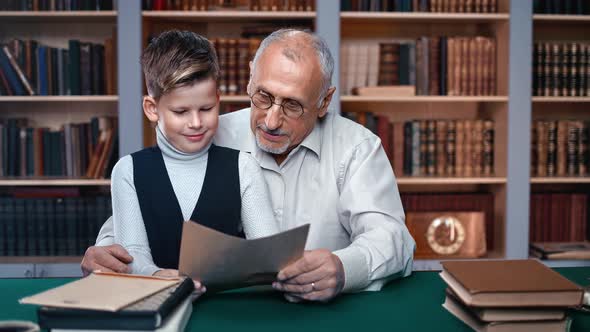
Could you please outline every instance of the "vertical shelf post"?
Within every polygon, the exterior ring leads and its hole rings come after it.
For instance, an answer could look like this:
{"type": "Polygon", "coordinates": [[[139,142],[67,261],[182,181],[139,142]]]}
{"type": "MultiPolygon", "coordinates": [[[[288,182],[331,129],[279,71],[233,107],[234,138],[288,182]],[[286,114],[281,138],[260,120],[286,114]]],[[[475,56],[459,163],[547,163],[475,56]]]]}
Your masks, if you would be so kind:
{"type": "Polygon", "coordinates": [[[119,148],[119,157],[124,156],[143,148],[143,114],[141,110],[142,90],[141,66],[139,61],[142,48],[142,33],[141,0],[127,0],[118,2],[117,28],[118,84],[119,103],[118,108],[119,148]]]}
{"type": "Polygon", "coordinates": [[[334,58],[334,71],[332,79],[332,84],[336,87],[336,91],[331,101],[330,110],[340,115],[340,89],[339,85],[340,67],[339,63],[340,51],[340,1],[325,1],[316,0],[316,18],[315,22],[317,34],[325,39],[334,58]]]}
{"type": "Polygon", "coordinates": [[[507,259],[520,259],[528,257],[530,178],[530,146],[531,142],[530,131],[531,126],[532,48],[532,1],[514,1],[510,2],[509,53],[509,90],[508,121],[507,170],[505,244],[507,259]]]}

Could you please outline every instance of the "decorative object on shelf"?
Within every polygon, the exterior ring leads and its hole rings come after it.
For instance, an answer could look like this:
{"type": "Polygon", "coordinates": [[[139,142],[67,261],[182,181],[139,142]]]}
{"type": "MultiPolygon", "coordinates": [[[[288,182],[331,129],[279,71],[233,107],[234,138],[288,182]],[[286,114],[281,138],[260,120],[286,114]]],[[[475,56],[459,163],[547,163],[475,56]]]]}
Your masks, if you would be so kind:
{"type": "Polygon", "coordinates": [[[455,258],[475,258],[484,256],[487,251],[485,236],[485,216],[483,212],[408,212],[406,218],[406,223],[410,232],[416,241],[417,247],[415,254],[415,259],[452,257],[455,258]]]}

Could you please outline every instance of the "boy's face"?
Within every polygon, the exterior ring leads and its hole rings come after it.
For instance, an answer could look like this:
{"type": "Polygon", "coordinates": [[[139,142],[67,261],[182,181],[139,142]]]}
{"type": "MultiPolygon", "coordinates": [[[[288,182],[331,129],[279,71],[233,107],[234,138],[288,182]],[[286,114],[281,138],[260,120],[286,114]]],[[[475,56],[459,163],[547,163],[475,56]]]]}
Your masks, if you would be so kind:
{"type": "Polygon", "coordinates": [[[193,85],[176,88],[161,96],[157,102],[150,96],[144,97],[143,104],[144,113],[150,121],[158,125],[170,143],[179,150],[186,153],[194,153],[200,151],[210,143],[218,127],[219,103],[219,96],[216,83],[212,78],[192,84],[193,85]]]}

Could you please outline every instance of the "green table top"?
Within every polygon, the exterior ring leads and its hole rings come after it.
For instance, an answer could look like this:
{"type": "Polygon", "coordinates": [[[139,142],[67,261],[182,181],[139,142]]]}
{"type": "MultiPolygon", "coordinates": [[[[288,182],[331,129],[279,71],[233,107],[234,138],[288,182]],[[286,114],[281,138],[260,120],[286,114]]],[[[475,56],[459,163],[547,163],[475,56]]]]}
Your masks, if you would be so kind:
{"type": "MultiPolygon", "coordinates": [[[[186,331],[282,331],[310,331],[351,330],[360,332],[376,328],[394,331],[471,331],[468,327],[445,310],[441,305],[444,301],[444,293],[445,285],[436,272],[415,272],[412,276],[391,282],[381,292],[366,292],[354,294],[346,294],[327,304],[315,303],[294,304],[286,302],[280,294],[271,290],[237,291],[218,294],[197,300],[194,304],[192,316],[186,331]]],[[[72,279],[2,279],[0,283],[0,320],[10,320],[15,319],[36,321],[36,306],[18,304],[17,299],[66,283],[72,279]]],[[[560,273],[580,285],[585,286],[590,284],[590,267],[555,269],[560,273]]],[[[573,318],[572,331],[590,331],[590,313],[571,311],[569,316],[573,318]]]]}

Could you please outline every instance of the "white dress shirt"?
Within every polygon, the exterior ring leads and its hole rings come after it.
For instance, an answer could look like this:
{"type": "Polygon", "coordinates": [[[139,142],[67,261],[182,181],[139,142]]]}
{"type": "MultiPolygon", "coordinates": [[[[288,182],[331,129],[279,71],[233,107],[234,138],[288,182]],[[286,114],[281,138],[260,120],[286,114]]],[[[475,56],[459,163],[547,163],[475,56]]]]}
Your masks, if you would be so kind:
{"type": "MultiPolygon", "coordinates": [[[[292,150],[281,165],[277,165],[272,156],[257,147],[254,136],[250,128],[250,109],[245,109],[221,116],[214,143],[220,145],[251,153],[260,165],[270,193],[274,215],[281,231],[307,223],[311,224],[306,249],[329,249],[342,260],[345,273],[344,291],[379,290],[387,280],[397,277],[406,276],[411,273],[415,243],[406,226],[404,213],[392,168],[378,137],[362,126],[338,115],[328,113],[324,118],[318,121],[312,131],[299,146],[292,150]]],[[[107,245],[112,243],[112,225],[107,220],[99,235],[96,245],[107,245]]]]}

